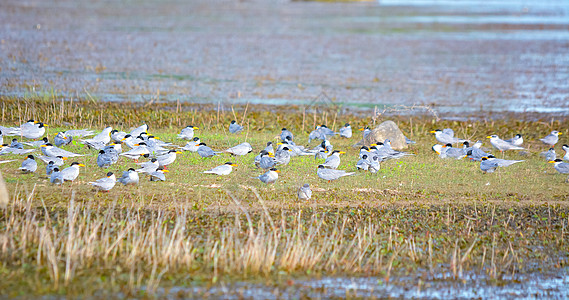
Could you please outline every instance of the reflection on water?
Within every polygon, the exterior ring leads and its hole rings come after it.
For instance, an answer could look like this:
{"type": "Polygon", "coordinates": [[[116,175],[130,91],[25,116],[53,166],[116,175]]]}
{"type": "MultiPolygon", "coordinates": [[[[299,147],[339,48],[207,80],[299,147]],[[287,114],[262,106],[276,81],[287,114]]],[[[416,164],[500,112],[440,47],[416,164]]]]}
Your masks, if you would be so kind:
{"type": "Polygon", "coordinates": [[[475,112],[538,112],[569,115],[569,1],[532,1],[518,0],[490,1],[386,0],[363,3],[334,3],[279,1],[207,1],[151,0],[102,2],[82,0],[70,2],[35,0],[5,0],[0,11],[0,94],[19,96],[54,92],[69,97],[90,95],[104,101],[142,101],[150,99],[235,103],[260,102],[272,104],[307,103],[324,92],[337,102],[361,108],[372,108],[377,105],[418,104],[436,105],[443,113],[461,114],[475,112]]]}

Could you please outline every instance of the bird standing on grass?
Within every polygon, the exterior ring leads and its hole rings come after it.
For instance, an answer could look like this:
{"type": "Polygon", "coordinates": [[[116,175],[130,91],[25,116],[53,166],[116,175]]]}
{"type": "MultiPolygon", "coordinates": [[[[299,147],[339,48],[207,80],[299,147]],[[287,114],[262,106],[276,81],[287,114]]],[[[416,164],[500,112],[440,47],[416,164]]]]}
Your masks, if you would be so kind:
{"type": "Polygon", "coordinates": [[[64,181],[69,181],[73,182],[78,176],[80,172],[80,167],[85,167],[85,165],[77,162],[73,162],[70,167],[66,168],[61,171],[60,172],[62,177],[64,181]]]}
{"type": "Polygon", "coordinates": [[[569,163],[564,162],[560,159],[556,159],[552,161],[549,161],[549,163],[553,163],[554,165],[554,167],[559,173],[564,174],[569,174],[569,163]]]}
{"type": "Polygon", "coordinates": [[[192,126],[191,125],[182,129],[180,133],[177,137],[180,139],[191,140],[194,138],[194,130],[200,129],[198,127],[192,126]]]}
{"type": "Polygon", "coordinates": [[[311,198],[312,194],[312,192],[309,184],[304,184],[304,185],[300,187],[297,193],[298,199],[303,200],[308,200],[311,198]]]}
{"type": "Polygon", "coordinates": [[[552,131],[550,134],[539,140],[541,141],[545,144],[548,145],[553,146],[557,143],[559,139],[559,135],[562,135],[562,133],[558,131],[552,131]]]}
{"type": "Polygon", "coordinates": [[[322,165],[328,168],[335,169],[337,169],[340,164],[341,160],[340,158],[340,154],[345,154],[345,152],[336,150],[334,150],[331,155],[327,157],[325,161],[322,165]]]}
{"type": "Polygon", "coordinates": [[[225,164],[218,166],[215,167],[209,170],[202,172],[208,174],[225,175],[229,175],[232,171],[234,169],[232,168],[237,166],[238,165],[231,162],[226,162],[225,164]]]}
{"type": "Polygon", "coordinates": [[[486,136],[490,139],[490,143],[497,149],[501,152],[509,150],[523,150],[524,148],[515,145],[507,142],[501,139],[496,135],[486,136]]]}
{"type": "Polygon", "coordinates": [[[329,169],[322,165],[318,166],[317,174],[320,178],[328,181],[329,182],[333,180],[335,180],[345,176],[349,176],[355,174],[355,172],[347,172],[343,170],[341,170],[329,169]]]}
{"type": "Polygon", "coordinates": [[[108,172],[104,178],[101,178],[93,182],[91,182],[87,183],[91,185],[99,191],[103,191],[107,192],[110,190],[114,187],[116,183],[116,179],[115,175],[111,172],[108,172]]]}

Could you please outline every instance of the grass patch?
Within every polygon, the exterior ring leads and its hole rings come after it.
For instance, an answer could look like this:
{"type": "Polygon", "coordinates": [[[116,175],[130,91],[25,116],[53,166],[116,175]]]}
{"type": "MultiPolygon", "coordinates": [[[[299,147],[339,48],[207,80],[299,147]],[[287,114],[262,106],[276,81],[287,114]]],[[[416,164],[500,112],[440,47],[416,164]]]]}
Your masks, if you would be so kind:
{"type": "MultiPolygon", "coordinates": [[[[97,168],[95,152],[80,145],[70,145],[64,149],[88,155],[76,160],[87,165],[74,185],[52,186],[44,175],[41,162],[37,174],[20,174],[17,169],[22,157],[6,156],[1,159],[21,159],[17,162],[0,165],[12,200],[9,207],[0,211],[0,271],[3,275],[0,292],[9,296],[56,294],[84,295],[95,291],[139,296],[155,291],[158,287],[199,286],[239,280],[259,280],[276,282],[290,278],[317,276],[377,276],[395,285],[400,276],[413,276],[419,280],[465,280],[467,272],[497,283],[514,280],[520,275],[538,273],[552,276],[567,265],[568,186],[564,175],[560,175],[537,154],[546,149],[534,140],[554,129],[569,128],[567,120],[533,121],[483,120],[471,122],[445,121],[435,122],[426,116],[392,117],[408,136],[418,142],[408,150],[415,156],[384,163],[377,174],[360,173],[328,184],[316,176],[317,162],[311,157],[293,158],[288,166],[282,166],[279,180],[269,187],[250,177],[262,174],[253,165],[254,154],[230,159],[240,166],[225,178],[200,173],[229,160],[226,154],[206,160],[193,153],[183,153],[170,168],[166,182],[150,182],[142,176],[140,186],[126,187],[118,185],[108,193],[94,193],[86,183],[103,176],[108,170],[119,174],[135,164],[125,159],[105,170],[97,168]],[[460,137],[482,138],[492,133],[507,136],[523,133],[530,151],[524,162],[491,174],[482,174],[477,163],[439,159],[429,148],[435,142],[429,130],[452,126],[460,137]],[[314,193],[310,202],[298,202],[295,190],[304,183],[310,183],[314,193]]],[[[373,118],[330,110],[312,110],[294,106],[285,108],[259,105],[225,107],[186,103],[105,103],[85,101],[71,102],[53,98],[33,99],[1,98],[2,126],[15,125],[32,118],[48,123],[50,139],[60,130],[75,128],[101,129],[109,125],[126,131],[145,122],[150,125],[150,131],[164,140],[183,145],[175,136],[182,127],[190,124],[201,127],[195,134],[215,150],[225,149],[245,141],[250,142],[256,153],[284,127],[292,130],[298,143],[305,145],[309,130],[321,122],[335,128],[348,121],[355,128],[373,124],[373,118]],[[246,126],[241,135],[230,135],[226,128],[232,118],[246,126]]],[[[351,147],[359,138],[333,140],[334,148],[346,151],[340,169],[355,170],[358,150],[351,147]]],[[[507,153],[507,158],[521,158],[517,153],[507,153]]]]}

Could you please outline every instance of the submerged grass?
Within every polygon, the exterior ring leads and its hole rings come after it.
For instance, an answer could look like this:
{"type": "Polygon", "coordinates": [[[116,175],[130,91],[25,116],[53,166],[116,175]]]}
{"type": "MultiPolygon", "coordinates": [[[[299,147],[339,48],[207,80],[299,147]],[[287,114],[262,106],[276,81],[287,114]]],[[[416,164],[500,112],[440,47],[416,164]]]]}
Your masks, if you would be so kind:
{"type": "MultiPolygon", "coordinates": [[[[138,187],[117,186],[108,193],[95,193],[85,183],[101,177],[108,171],[97,168],[94,152],[76,144],[65,149],[89,155],[76,160],[88,166],[73,185],[51,186],[41,167],[36,174],[20,174],[17,169],[19,162],[0,165],[11,199],[9,206],[0,211],[0,271],[4,278],[0,283],[0,294],[13,296],[51,294],[90,294],[94,292],[138,296],[152,293],[159,287],[207,285],[237,280],[287,281],[291,278],[331,275],[376,276],[391,284],[399,284],[391,278],[409,276],[421,280],[472,280],[471,273],[494,283],[515,280],[522,274],[541,273],[551,277],[568,264],[567,228],[569,216],[567,177],[558,174],[536,154],[546,149],[534,140],[554,129],[567,133],[568,120],[528,121],[435,121],[425,116],[401,117],[391,116],[408,136],[418,143],[409,149],[415,156],[384,163],[378,174],[358,174],[329,184],[316,177],[316,162],[313,157],[294,158],[289,165],[284,167],[277,183],[268,187],[249,177],[262,173],[253,167],[253,155],[231,158],[225,155],[205,160],[193,153],[183,153],[171,166],[166,182],[153,183],[142,177],[138,187]],[[482,174],[476,163],[439,159],[429,150],[434,140],[428,133],[433,128],[453,127],[458,135],[474,139],[495,133],[505,136],[523,133],[529,149],[524,162],[491,174],[482,174]],[[223,177],[205,175],[201,172],[229,160],[239,165],[231,175],[223,177]],[[296,189],[307,181],[315,191],[309,202],[296,201],[296,189]]],[[[336,128],[348,121],[355,128],[372,124],[375,118],[319,108],[254,106],[234,106],[158,103],[100,103],[92,101],[64,101],[56,99],[23,99],[1,98],[2,126],[15,125],[31,118],[48,122],[50,139],[59,130],[74,128],[100,129],[109,125],[126,131],[145,122],[150,125],[150,131],[165,140],[183,144],[174,137],[181,127],[191,124],[201,127],[197,135],[214,149],[224,149],[244,141],[250,142],[256,153],[284,127],[292,129],[298,141],[307,141],[307,134],[314,125],[324,123],[336,128]],[[241,135],[229,135],[225,127],[232,118],[246,126],[241,135]]],[[[341,169],[353,170],[358,150],[350,147],[357,139],[347,140],[333,139],[334,148],[348,151],[342,158],[341,169]]],[[[122,160],[108,169],[118,174],[135,164],[122,160]]],[[[520,158],[520,154],[508,153],[507,158],[520,158]]]]}

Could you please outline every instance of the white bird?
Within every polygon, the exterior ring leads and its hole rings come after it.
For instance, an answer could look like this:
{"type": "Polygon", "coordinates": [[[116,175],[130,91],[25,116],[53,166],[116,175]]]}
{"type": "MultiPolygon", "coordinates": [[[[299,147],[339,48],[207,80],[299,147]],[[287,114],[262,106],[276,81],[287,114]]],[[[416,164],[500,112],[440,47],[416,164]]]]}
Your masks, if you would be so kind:
{"type": "Polygon", "coordinates": [[[366,128],[362,128],[358,130],[362,131],[363,137],[363,139],[367,139],[366,138],[371,132],[372,131],[369,126],[364,127],[366,128]]]}
{"type": "Polygon", "coordinates": [[[509,150],[523,150],[524,148],[515,145],[507,142],[501,139],[496,135],[486,136],[490,139],[490,143],[497,149],[501,152],[509,150]]]}
{"type": "Polygon", "coordinates": [[[107,144],[111,141],[111,136],[112,126],[111,128],[110,126],[103,129],[102,132],[90,139],[84,139],[80,140],[83,144],[87,145],[90,148],[94,148],[98,150],[100,150],[107,144]]]}
{"type": "Polygon", "coordinates": [[[341,137],[347,138],[351,138],[352,136],[352,129],[349,123],[347,123],[343,126],[345,127],[340,128],[339,132],[341,137]]]}
{"type": "Polygon", "coordinates": [[[235,120],[232,120],[229,126],[229,132],[234,134],[237,133],[238,133],[243,130],[243,126],[237,124],[235,120]]]}
{"type": "Polygon", "coordinates": [[[95,132],[91,130],[88,130],[85,129],[81,130],[71,130],[65,131],[65,135],[67,136],[74,137],[82,137],[91,136],[95,134],[95,132]]]}
{"type": "MultiPolygon", "coordinates": [[[[55,136],[53,141],[54,141],[55,146],[59,147],[65,145],[67,145],[71,143],[73,139],[71,136],[67,136],[64,132],[57,132],[59,133],[55,136]]],[[[47,141],[46,142],[47,144],[47,141]]]]}
{"type": "Polygon", "coordinates": [[[278,178],[278,173],[280,173],[280,171],[275,168],[272,168],[268,170],[268,171],[261,175],[257,177],[253,177],[251,178],[258,179],[264,183],[269,184],[275,183],[278,178]]]}
{"type": "Polygon", "coordinates": [[[336,150],[334,150],[331,155],[327,157],[325,161],[322,165],[328,168],[335,169],[337,169],[340,164],[341,160],[340,158],[340,154],[345,154],[345,152],[336,150]]]}
{"type": "Polygon", "coordinates": [[[245,142],[230,148],[224,151],[225,152],[229,153],[236,156],[242,156],[247,154],[251,152],[252,151],[252,147],[249,143],[245,142]]]}
{"type": "Polygon", "coordinates": [[[156,158],[158,162],[160,167],[165,167],[171,164],[176,160],[177,154],[179,154],[183,153],[175,150],[171,150],[167,152],[169,153],[163,154],[165,155],[157,156],[156,158]]]}
{"type": "Polygon", "coordinates": [[[107,192],[112,189],[115,185],[117,180],[115,176],[112,172],[108,172],[104,178],[101,178],[93,182],[88,183],[98,190],[107,192]]]}
{"type": "Polygon", "coordinates": [[[33,120],[29,120],[29,121],[21,125],[20,130],[20,135],[29,139],[37,139],[41,137],[45,134],[45,126],[48,126],[40,122],[38,122],[33,120]]]}
{"type": "Polygon", "coordinates": [[[13,148],[6,146],[2,146],[4,145],[0,146],[0,155],[14,154],[19,155],[23,155],[36,151],[35,149],[23,149],[13,148]]]}
{"type": "Polygon", "coordinates": [[[66,157],[58,156],[57,157],[45,156],[42,155],[38,157],[45,163],[48,164],[51,162],[55,163],[54,164],[54,166],[61,166],[64,164],[64,160],[68,159],[66,157]]]}
{"type": "Polygon", "coordinates": [[[32,173],[36,171],[37,169],[37,163],[33,155],[28,155],[26,160],[23,161],[20,168],[18,169],[25,173],[32,173]]]}
{"type": "Polygon", "coordinates": [[[288,140],[292,141],[294,137],[291,131],[287,130],[286,128],[282,128],[280,136],[281,140],[284,142],[288,140]]]}
{"type": "Polygon", "coordinates": [[[343,170],[329,169],[322,165],[318,166],[317,174],[320,178],[328,181],[329,182],[333,180],[335,180],[345,176],[349,176],[355,174],[355,172],[347,172],[343,170]]]}
{"type": "Polygon", "coordinates": [[[562,147],[565,152],[565,155],[563,156],[563,160],[565,160],[569,161],[569,145],[565,144],[562,147]]]}
{"type": "Polygon", "coordinates": [[[226,162],[225,164],[218,166],[215,167],[209,170],[202,172],[208,174],[225,175],[229,175],[232,171],[234,169],[232,168],[237,166],[238,165],[231,162],[226,162]]]}
{"type": "Polygon", "coordinates": [[[126,186],[127,185],[137,185],[139,182],[139,176],[137,172],[132,168],[130,168],[126,171],[123,171],[122,177],[120,177],[117,181],[121,183],[126,186]]]}
{"type": "Polygon", "coordinates": [[[559,138],[558,136],[563,134],[562,133],[558,131],[552,131],[550,134],[539,140],[541,141],[545,144],[552,146],[553,146],[558,142],[559,138]]]}
{"type": "Polygon", "coordinates": [[[196,152],[198,152],[197,151],[201,142],[199,138],[200,137],[194,137],[192,141],[187,142],[185,146],[181,147],[178,148],[185,151],[196,152]]]}
{"type": "Polygon", "coordinates": [[[569,163],[564,162],[560,159],[557,159],[553,161],[549,161],[549,163],[553,163],[554,165],[554,167],[559,173],[564,174],[569,174],[569,163]]]}
{"type": "Polygon", "coordinates": [[[144,133],[147,134],[149,126],[146,124],[144,124],[132,130],[130,133],[131,136],[137,137],[142,134],[144,133]]]}
{"type": "Polygon", "coordinates": [[[78,157],[83,156],[85,155],[78,154],[62,149],[58,148],[54,146],[50,143],[40,146],[40,150],[41,149],[43,154],[47,156],[54,157],[59,157],[57,156],[66,157],[78,157]]]}
{"type": "Polygon", "coordinates": [[[443,130],[438,129],[430,132],[435,134],[435,138],[442,144],[446,145],[447,144],[453,144],[462,143],[467,140],[454,137],[454,131],[451,130],[453,129],[448,128],[443,130]]]}
{"type": "Polygon", "coordinates": [[[77,162],[73,162],[70,167],[66,168],[61,171],[60,172],[62,177],[64,181],[71,181],[73,182],[78,176],[80,167],[84,167],[86,166],[77,162]]]}
{"type": "Polygon", "coordinates": [[[362,170],[367,171],[369,168],[370,162],[368,159],[368,155],[366,154],[364,154],[360,160],[356,163],[356,167],[358,170],[362,170]]]}
{"type": "Polygon", "coordinates": [[[140,168],[136,170],[136,172],[141,173],[146,173],[150,175],[151,174],[156,171],[159,167],[160,166],[158,161],[157,158],[152,158],[150,161],[139,163],[140,168]]]}
{"type": "Polygon", "coordinates": [[[222,152],[218,152],[214,151],[204,143],[200,143],[198,148],[197,152],[200,156],[205,158],[214,156],[222,152]]]}
{"type": "Polygon", "coordinates": [[[165,174],[163,173],[167,173],[170,171],[166,170],[159,169],[154,172],[150,174],[150,181],[165,181],[166,179],[165,174]]]}
{"type": "Polygon", "coordinates": [[[126,137],[127,133],[122,131],[119,131],[115,129],[111,131],[111,138],[114,142],[119,143],[126,137]]]}
{"type": "Polygon", "coordinates": [[[60,168],[55,167],[52,171],[50,175],[50,183],[60,185],[65,182],[64,181],[62,174],[59,169],[60,168]]]}
{"type": "Polygon", "coordinates": [[[521,134],[516,134],[513,138],[506,140],[505,141],[512,144],[516,146],[521,146],[523,143],[523,138],[521,134]]]}
{"type": "Polygon", "coordinates": [[[22,142],[22,144],[34,147],[40,147],[42,145],[49,143],[49,141],[47,137],[45,137],[41,139],[42,140],[27,142],[22,142]]]}
{"type": "Polygon", "coordinates": [[[200,129],[198,127],[192,126],[191,125],[186,127],[181,130],[180,134],[177,135],[177,137],[181,139],[192,140],[194,137],[194,130],[200,129]]]}
{"type": "Polygon", "coordinates": [[[298,199],[303,200],[308,200],[311,198],[312,194],[312,192],[309,184],[304,184],[304,185],[300,187],[297,193],[298,199]]]}
{"type": "Polygon", "coordinates": [[[557,157],[556,153],[554,148],[551,148],[547,151],[545,151],[539,154],[544,157],[547,162],[552,161],[554,161],[557,157]]]}
{"type": "Polygon", "coordinates": [[[135,160],[139,160],[138,159],[141,155],[150,154],[150,152],[145,143],[139,143],[141,144],[136,144],[133,146],[135,147],[130,150],[119,154],[120,156],[124,156],[131,159],[135,160]]]}

